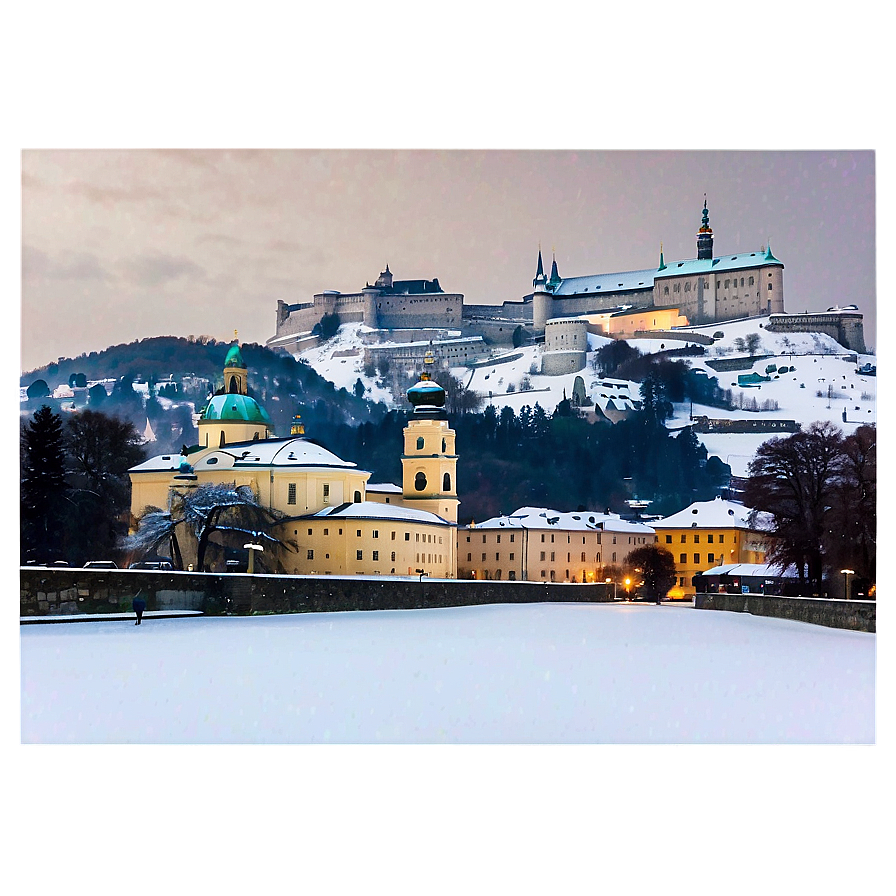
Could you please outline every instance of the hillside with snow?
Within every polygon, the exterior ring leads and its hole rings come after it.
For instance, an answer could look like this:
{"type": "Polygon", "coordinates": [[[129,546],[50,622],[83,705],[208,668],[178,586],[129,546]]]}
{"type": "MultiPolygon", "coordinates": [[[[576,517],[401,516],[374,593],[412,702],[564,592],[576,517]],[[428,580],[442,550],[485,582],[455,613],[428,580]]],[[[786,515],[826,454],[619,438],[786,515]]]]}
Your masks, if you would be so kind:
{"type": "MultiPolygon", "coordinates": [[[[679,330],[680,338],[634,339],[627,341],[645,355],[695,345],[688,337],[693,333],[711,337],[722,333],[702,356],[681,358],[693,369],[717,379],[720,388],[731,391],[733,402],[741,407],[731,410],[688,403],[675,405],[668,427],[674,430],[689,425],[692,415],[720,419],[756,419],[793,420],[805,427],[816,421],[831,421],[849,435],[860,425],[877,423],[876,377],[856,372],[865,363],[877,364],[875,356],[851,353],[825,334],[767,332],[769,318],[754,318],[679,330]],[[735,342],[753,333],[759,334],[760,342],[755,360],[735,348],[735,342]],[[744,359],[745,367],[732,371],[718,371],[709,366],[710,361],[744,359]],[[752,372],[769,379],[751,386],[738,386],[738,377],[752,372]]],[[[514,348],[475,368],[452,368],[451,373],[498,410],[506,406],[518,413],[522,407],[539,405],[550,414],[564,397],[571,397],[577,376],[583,379],[588,398],[602,409],[626,408],[639,398],[640,384],[600,377],[591,366],[596,350],[612,340],[589,334],[588,362],[582,371],[558,376],[540,375],[542,345],[514,348]]],[[[404,396],[393,396],[379,376],[366,376],[364,370],[363,324],[343,324],[334,338],[297,356],[311,365],[322,376],[350,392],[359,378],[365,386],[365,398],[386,403],[389,407],[404,407],[404,396]]],[[[709,433],[697,435],[710,453],[730,465],[734,476],[745,476],[749,462],[759,445],[773,437],[773,433],[709,433]]]]}

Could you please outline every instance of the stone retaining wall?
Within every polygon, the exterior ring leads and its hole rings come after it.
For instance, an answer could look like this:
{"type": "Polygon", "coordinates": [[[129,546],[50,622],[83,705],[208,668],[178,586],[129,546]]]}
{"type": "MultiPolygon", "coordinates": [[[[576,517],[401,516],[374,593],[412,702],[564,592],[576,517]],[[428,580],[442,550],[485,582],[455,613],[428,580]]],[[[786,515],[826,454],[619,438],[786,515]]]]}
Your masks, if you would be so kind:
{"type": "Polygon", "coordinates": [[[427,608],[492,604],[550,602],[612,602],[612,591],[603,585],[494,581],[470,581],[397,577],[346,577],[213,574],[172,571],[52,569],[22,567],[20,571],[20,613],[21,617],[129,611],[137,593],[147,601],[147,610],[198,609],[211,616],[226,613],[245,614],[427,608]]]}
{"type": "Polygon", "coordinates": [[[754,615],[789,619],[824,626],[867,632],[876,632],[876,601],[839,600],[761,595],[757,594],[699,593],[695,595],[695,608],[700,609],[709,609],[748,613],[754,615]]]}

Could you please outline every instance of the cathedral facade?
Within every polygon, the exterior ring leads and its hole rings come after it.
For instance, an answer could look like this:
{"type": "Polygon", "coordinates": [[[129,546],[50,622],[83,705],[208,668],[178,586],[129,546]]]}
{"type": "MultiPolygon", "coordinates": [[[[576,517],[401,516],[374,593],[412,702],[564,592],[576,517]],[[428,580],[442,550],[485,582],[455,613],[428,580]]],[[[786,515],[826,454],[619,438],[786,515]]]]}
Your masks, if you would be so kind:
{"type": "MultiPolygon", "coordinates": [[[[248,372],[236,343],[227,353],[223,373],[224,387],[210,399],[198,422],[199,445],[184,448],[181,454],[154,456],[129,471],[132,488],[131,515],[134,526],[149,508],[174,508],[178,495],[211,483],[249,487],[259,504],[275,513],[277,520],[270,533],[284,546],[259,562],[261,568],[290,574],[365,575],[427,575],[440,578],[455,578],[457,508],[455,435],[444,412],[445,392],[425,371],[407,394],[414,410],[403,435],[403,487],[379,486],[367,497],[369,474],[306,437],[298,422],[289,437],[276,437],[265,409],[248,394],[248,372]]],[[[223,553],[218,550],[208,567],[223,568],[223,553]]],[[[240,551],[244,538],[230,548],[240,551]]]]}

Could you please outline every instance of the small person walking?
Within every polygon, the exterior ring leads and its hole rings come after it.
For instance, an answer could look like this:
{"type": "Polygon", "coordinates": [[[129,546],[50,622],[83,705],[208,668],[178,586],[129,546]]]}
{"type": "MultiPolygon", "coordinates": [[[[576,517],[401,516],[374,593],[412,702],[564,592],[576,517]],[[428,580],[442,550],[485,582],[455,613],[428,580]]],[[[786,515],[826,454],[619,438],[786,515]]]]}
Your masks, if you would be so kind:
{"type": "Polygon", "coordinates": [[[141,597],[140,599],[139,594],[133,600],[132,607],[137,617],[136,625],[140,625],[142,620],[142,616],[146,608],[146,602],[141,597]]]}

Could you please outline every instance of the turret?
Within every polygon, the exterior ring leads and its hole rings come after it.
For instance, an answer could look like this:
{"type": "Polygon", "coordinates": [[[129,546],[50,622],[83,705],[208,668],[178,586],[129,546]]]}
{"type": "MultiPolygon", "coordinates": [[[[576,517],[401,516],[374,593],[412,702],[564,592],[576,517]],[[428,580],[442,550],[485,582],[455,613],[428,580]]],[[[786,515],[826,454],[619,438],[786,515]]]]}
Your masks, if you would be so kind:
{"type": "Polygon", "coordinates": [[[713,257],[713,232],[709,224],[709,214],[706,201],[706,196],[704,196],[704,204],[702,216],[702,224],[697,233],[697,260],[711,260],[713,257]]]}

